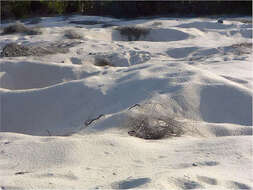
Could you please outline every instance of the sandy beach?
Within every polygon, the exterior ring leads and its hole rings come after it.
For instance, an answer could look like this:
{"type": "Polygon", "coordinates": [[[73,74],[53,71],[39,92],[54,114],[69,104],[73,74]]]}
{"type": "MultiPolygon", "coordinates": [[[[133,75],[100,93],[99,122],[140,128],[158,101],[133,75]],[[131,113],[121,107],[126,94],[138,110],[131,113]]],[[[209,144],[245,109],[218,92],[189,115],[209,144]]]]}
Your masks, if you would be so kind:
{"type": "MultiPolygon", "coordinates": [[[[252,60],[252,23],[241,22],[242,18],[224,18],[222,23],[218,23],[216,18],[179,18],[117,19],[106,17],[73,15],[69,17],[43,17],[38,24],[31,24],[29,19],[24,21],[24,26],[31,28],[39,28],[42,34],[34,35],[19,33],[0,35],[0,48],[2,52],[0,60],[0,95],[1,99],[0,154],[0,190],[21,189],[233,189],[253,189],[252,140],[252,60]],[[137,117],[143,113],[147,116],[170,117],[179,122],[183,134],[157,139],[143,139],[129,134],[133,126],[130,116],[137,117]],[[4,49],[9,43],[15,43],[15,51],[4,49]],[[134,35],[130,31],[126,34],[122,29],[142,31],[134,35]]],[[[2,28],[14,23],[4,23],[2,28]]],[[[242,19],[252,20],[251,16],[242,19]]]]}

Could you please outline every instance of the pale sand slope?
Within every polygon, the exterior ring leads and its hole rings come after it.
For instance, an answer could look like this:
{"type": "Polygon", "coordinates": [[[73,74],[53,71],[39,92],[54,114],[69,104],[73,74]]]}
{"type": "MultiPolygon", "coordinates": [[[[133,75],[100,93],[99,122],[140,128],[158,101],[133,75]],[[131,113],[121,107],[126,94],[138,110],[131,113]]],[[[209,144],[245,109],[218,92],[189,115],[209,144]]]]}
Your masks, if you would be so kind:
{"type": "Polygon", "coordinates": [[[144,189],[249,189],[253,187],[252,162],[252,61],[251,47],[237,44],[252,43],[252,24],[245,24],[235,19],[226,19],[222,25],[214,19],[201,18],[197,19],[172,19],[162,18],[125,21],[109,18],[81,16],[68,17],[42,18],[41,27],[44,34],[33,36],[18,34],[0,36],[1,50],[7,43],[16,42],[25,45],[35,45],[45,47],[51,44],[56,44],[69,47],[69,53],[43,56],[0,58],[1,129],[0,136],[0,189],[129,189],[133,188],[144,189]],[[138,107],[128,110],[133,104],[150,105],[158,113],[172,115],[184,123],[184,136],[157,140],[144,140],[128,135],[127,115],[131,112],[144,110],[138,107]],[[129,41],[110,25],[134,25],[151,28],[149,34],[140,37],[139,41],[129,41]],[[83,39],[66,39],[63,32],[70,29],[80,33],[83,39]],[[95,54],[110,61],[111,66],[94,66],[95,54]],[[90,25],[74,24],[69,21],[86,21],[99,20],[102,24],[90,25]],[[102,114],[101,118],[87,127],[84,123],[102,114]]]}

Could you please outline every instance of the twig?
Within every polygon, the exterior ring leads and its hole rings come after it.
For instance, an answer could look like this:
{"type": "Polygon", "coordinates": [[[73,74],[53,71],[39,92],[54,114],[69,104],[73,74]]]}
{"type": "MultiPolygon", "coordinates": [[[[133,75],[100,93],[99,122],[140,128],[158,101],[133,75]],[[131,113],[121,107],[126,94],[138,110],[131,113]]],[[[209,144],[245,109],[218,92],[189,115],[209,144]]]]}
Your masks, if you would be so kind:
{"type": "Polygon", "coordinates": [[[26,173],[31,173],[29,172],[22,171],[20,172],[16,172],[15,175],[22,175],[26,173]]]}
{"type": "Polygon", "coordinates": [[[52,136],[49,130],[46,130],[49,136],[52,136]]]}
{"type": "Polygon", "coordinates": [[[104,116],[104,114],[100,114],[99,116],[93,119],[92,119],[85,121],[84,125],[85,123],[85,126],[89,126],[92,122],[99,119],[103,116],[104,116]]]}
{"type": "Polygon", "coordinates": [[[140,104],[134,104],[134,105],[128,108],[128,110],[130,110],[135,107],[137,106],[140,107],[140,104]]]}

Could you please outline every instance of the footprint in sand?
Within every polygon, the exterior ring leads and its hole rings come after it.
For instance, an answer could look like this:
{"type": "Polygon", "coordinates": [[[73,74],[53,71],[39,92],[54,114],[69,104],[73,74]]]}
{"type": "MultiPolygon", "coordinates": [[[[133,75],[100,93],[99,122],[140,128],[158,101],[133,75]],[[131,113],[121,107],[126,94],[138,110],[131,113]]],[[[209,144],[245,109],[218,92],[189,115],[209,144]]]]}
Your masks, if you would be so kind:
{"type": "Polygon", "coordinates": [[[64,174],[47,173],[36,175],[36,177],[41,178],[51,178],[51,177],[55,178],[59,178],[71,180],[76,180],[79,178],[73,174],[73,173],[69,171],[68,173],[64,174]]]}
{"type": "Polygon", "coordinates": [[[70,60],[72,64],[81,65],[83,64],[81,63],[83,63],[81,59],[75,57],[71,57],[70,60]]]}
{"type": "Polygon", "coordinates": [[[133,50],[129,51],[129,57],[130,55],[129,63],[130,65],[134,65],[143,63],[149,61],[151,58],[151,54],[149,52],[143,51],[131,51],[133,50]]]}
{"type": "Polygon", "coordinates": [[[152,180],[149,178],[137,178],[135,179],[128,179],[117,182],[116,182],[111,185],[112,189],[130,189],[139,187],[150,182],[152,180]]]}
{"type": "Polygon", "coordinates": [[[197,179],[202,182],[210,185],[217,185],[217,180],[216,179],[204,176],[197,176],[197,179]]]}
{"type": "Polygon", "coordinates": [[[184,178],[175,178],[177,179],[173,179],[173,181],[176,186],[181,188],[182,189],[200,189],[204,187],[199,183],[195,181],[186,179],[184,178]]]}
{"type": "Polygon", "coordinates": [[[224,75],[220,75],[223,77],[227,79],[228,80],[238,83],[242,84],[246,84],[249,82],[241,79],[240,79],[228,76],[224,75]]]}
{"type": "Polygon", "coordinates": [[[193,167],[206,166],[211,166],[209,167],[214,166],[220,165],[219,164],[219,162],[213,161],[203,161],[205,162],[200,162],[188,163],[184,163],[180,164],[175,168],[180,169],[181,169],[193,167]]]}
{"type": "Polygon", "coordinates": [[[183,48],[172,48],[167,50],[167,55],[173,58],[179,59],[180,58],[185,58],[189,56],[190,54],[199,49],[200,48],[194,47],[185,47],[183,48]]]}
{"type": "Polygon", "coordinates": [[[1,185],[0,190],[22,190],[23,188],[11,186],[2,186],[1,185]]]}
{"type": "Polygon", "coordinates": [[[225,185],[227,187],[225,188],[232,189],[251,189],[253,188],[245,184],[234,181],[227,181],[225,185]]]}

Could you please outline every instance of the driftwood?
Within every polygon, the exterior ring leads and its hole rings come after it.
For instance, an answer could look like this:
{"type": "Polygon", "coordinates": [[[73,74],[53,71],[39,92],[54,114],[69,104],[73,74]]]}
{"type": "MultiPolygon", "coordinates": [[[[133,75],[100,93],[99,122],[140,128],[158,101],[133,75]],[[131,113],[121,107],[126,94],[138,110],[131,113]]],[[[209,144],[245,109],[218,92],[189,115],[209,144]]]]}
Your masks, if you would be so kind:
{"type": "Polygon", "coordinates": [[[22,175],[26,173],[31,173],[29,172],[22,171],[20,172],[16,172],[15,175],[22,175]]]}
{"type": "Polygon", "coordinates": [[[85,126],[88,126],[93,122],[99,119],[103,116],[104,116],[104,114],[100,114],[98,117],[85,121],[84,125],[85,123],[85,126]]]}
{"type": "Polygon", "coordinates": [[[128,108],[128,110],[130,110],[135,107],[140,107],[140,104],[134,104],[134,105],[128,108]]]}
{"type": "Polygon", "coordinates": [[[49,130],[46,130],[49,136],[52,136],[49,130]]]}

